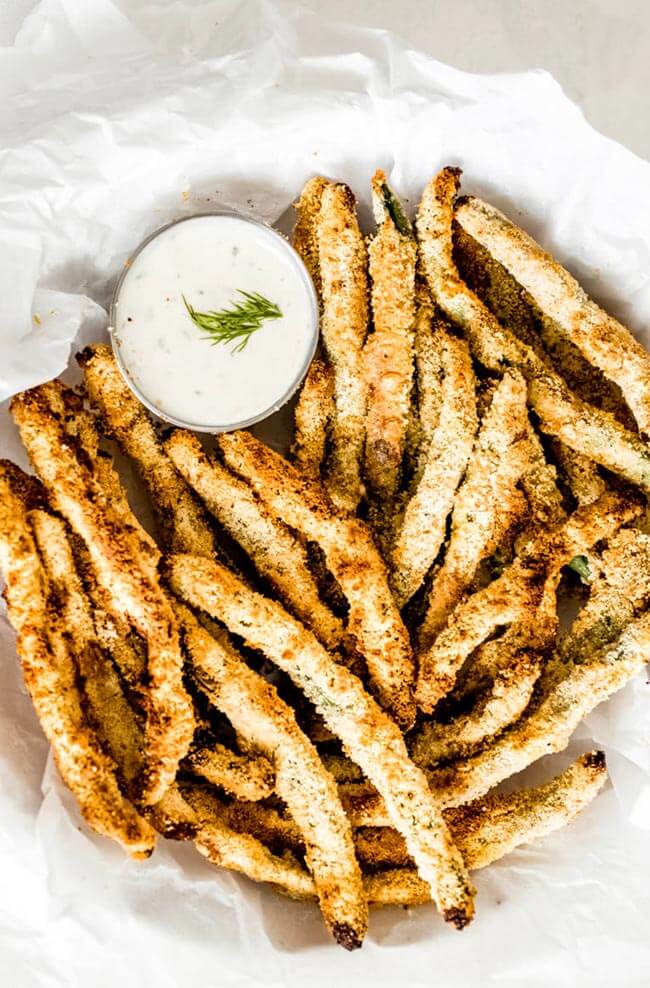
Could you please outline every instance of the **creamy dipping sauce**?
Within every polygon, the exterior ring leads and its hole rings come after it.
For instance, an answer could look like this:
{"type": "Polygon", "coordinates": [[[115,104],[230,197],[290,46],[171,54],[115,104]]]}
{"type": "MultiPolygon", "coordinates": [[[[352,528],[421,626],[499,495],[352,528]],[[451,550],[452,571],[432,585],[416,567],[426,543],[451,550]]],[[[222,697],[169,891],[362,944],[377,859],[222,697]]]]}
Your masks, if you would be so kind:
{"type": "Polygon", "coordinates": [[[188,218],[162,229],[137,252],[119,283],[112,309],[112,336],[117,359],[129,382],[143,402],[162,417],[198,430],[217,431],[253,423],[276,410],[289,398],[304,377],[315,348],[318,331],[318,315],[314,289],[301,260],[285,240],[271,228],[235,215],[214,214],[188,218]],[[237,341],[214,343],[189,315],[183,296],[196,312],[204,313],[229,309],[244,299],[240,292],[257,293],[278,308],[282,316],[264,320],[257,331],[251,333],[244,348],[236,352],[237,341]]]}

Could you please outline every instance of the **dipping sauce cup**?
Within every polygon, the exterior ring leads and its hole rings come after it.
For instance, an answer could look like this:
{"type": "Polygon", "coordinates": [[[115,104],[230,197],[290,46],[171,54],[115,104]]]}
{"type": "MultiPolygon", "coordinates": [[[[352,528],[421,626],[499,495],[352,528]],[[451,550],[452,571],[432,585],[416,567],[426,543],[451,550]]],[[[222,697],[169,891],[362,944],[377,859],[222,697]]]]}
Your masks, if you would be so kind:
{"type": "Polygon", "coordinates": [[[171,223],[154,232],[134,251],[116,286],[110,312],[110,333],[116,360],[131,390],[150,411],[167,423],[201,432],[221,432],[246,427],[267,417],[284,405],[299,387],[312,360],[318,342],[318,304],[314,287],[304,264],[287,240],[269,226],[230,211],[194,215],[171,223]]]}

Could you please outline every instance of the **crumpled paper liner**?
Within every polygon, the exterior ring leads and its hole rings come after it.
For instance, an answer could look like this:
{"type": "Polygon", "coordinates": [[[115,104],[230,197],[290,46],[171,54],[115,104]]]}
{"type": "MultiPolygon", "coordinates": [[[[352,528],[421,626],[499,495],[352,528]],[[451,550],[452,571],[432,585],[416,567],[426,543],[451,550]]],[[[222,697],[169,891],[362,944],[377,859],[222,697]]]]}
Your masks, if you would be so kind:
{"type": "MultiPolygon", "coordinates": [[[[288,207],[306,179],[317,171],[348,181],[359,197],[362,221],[371,229],[368,190],[370,174],[380,165],[412,209],[429,176],[443,163],[464,168],[464,188],[486,197],[509,213],[571,268],[590,292],[646,341],[650,308],[650,165],[593,131],[547,73],[476,77],[435,62],[384,32],[339,26],[284,3],[180,0],[139,5],[127,15],[108,0],[42,0],[0,59],[5,98],[0,118],[3,158],[0,192],[0,400],[65,370],[71,348],[102,335],[111,288],[131,249],[163,222],[199,210],[228,206],[289,228],[288,207]]],[[[17,988],[142,988],[353,985],[470,988],[479,985],[547,986],[646,985],[650,979],[649,937],[650,709],[647,684],[641,678],[588,718],[565,754],[524,774],[527,783],[546,777],[595,744],[606,749],[613,783],[569,828],[477,874],[477,918],[461,935],[445,926],[432,908],[374,911],[364,949],[351,956],[330,944],[315,907],[294,903],[209,865],[189,846],[161,840],[153,858],[144,864],[127,861],[116,847],[88,832],[47,758],[47,748],[23,688],[11,631],[2,615],[0,632],[0,983],[17,988]]],[[[0,454],[25,462],[5,405],[0,408],[0,454]]],[[[286,439],[287,414],[263,424],[257,432],[278,447],[286,439]]]]}

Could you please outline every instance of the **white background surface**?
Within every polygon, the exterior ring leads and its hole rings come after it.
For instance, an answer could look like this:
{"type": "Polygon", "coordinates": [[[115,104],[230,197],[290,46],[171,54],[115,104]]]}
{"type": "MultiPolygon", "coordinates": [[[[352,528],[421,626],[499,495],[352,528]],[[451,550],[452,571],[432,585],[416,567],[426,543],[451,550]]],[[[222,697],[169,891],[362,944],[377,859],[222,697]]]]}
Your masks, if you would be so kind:
{"type": "MultiPolygon", "coordinates": [[[[580,105],[593,126],[643,156],[650,159],[650,129],[648,122],[650,83],[650,5],[647,0],[304,0],[304,5],[314,11],[355,24],[388,29],[440,60],[472,72],[518,71],[541,67],[552,73],[572,99],[580,105]]],[[[0,0],[0,44],[9,44],[25,13],[34,7],[36,0],[0,0]]],[[[121,9],[132,12],[142,5],[141,0],[120,0],[121,9]]],[[[91,8],[94,0],[85,0],[91,8]]]]}

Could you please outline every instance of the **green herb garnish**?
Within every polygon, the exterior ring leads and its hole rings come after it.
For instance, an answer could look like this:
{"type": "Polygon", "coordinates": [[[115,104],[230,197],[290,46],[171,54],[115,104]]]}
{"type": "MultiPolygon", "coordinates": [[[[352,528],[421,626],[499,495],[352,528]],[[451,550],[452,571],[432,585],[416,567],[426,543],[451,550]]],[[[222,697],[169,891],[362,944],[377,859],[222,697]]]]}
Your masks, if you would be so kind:
{"type": "Polygon", "coordinates": [[[283,314],[277,305],[271,302],[259,293],[238,290],[238,294],[243,296],[243,301],[233,303],[230,308],[218,311],[197,312],[183,295],[183,301],[192,321],[202,330],[214,345],[224,343],[234,343],[232,354],[244,351],[252,334],[261,328],[265,320],[281,318],[283,314]]]}
{"type": "Polygon", "coordinates": [[[591,582],[591,573],[587,556],[582,555],[576,555],[568,565],[568,568],[575,572],[583,583],[588,584],[591,582]]]}
{"type": "Polygon", "coordinates": [[[398,232],[404,236],[411,238],[413,237],[413,232],[412,225],[405,213],[399,199],[388,185],[384,184],[382,189],[384,204],[398,232]]]}

